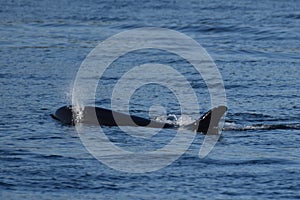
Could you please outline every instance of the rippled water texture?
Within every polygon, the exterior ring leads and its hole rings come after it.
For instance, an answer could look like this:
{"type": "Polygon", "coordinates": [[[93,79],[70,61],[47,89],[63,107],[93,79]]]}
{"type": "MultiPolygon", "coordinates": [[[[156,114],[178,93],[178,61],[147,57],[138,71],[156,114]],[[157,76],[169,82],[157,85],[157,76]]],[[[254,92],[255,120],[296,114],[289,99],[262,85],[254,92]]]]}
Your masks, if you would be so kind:
{"type": "MultiPolygon", "coordinates": [[[[300,177],[300,122],[299,79],[300,41],[300,2],[291,0],[283,1],[121,1],[58,1],[13,1],[7,0],[0,3],[0,81],[1,87],[0,112],[0,199],[299,199],[300,177]],[[221,138],[211,153],[203,159],[198,158],[199,149],[203,141],[204,135],[197,135],[193,143],[187,152],[171,165],[156,172],[141,174],[132,174],[116,171],[97,161],[83,146],[74,127],[64,126],[53,120],[50,116],[58,107],[71,103],[71,90],[79,66],[89,52],[100,42],[112,35],[128,29],[146,26],[163,27],[179,31],[193,38],[205,48],[215,61],[222,76],[226,90],[228,110],[224,130],[221,138]]],[[[113,87],[124,72],[134,66],[150,62],[169,65],[180,71],[191,83],[197,94],[202,114],[210,108],[210,101],[206,86],[189,64],[177,56],[160,51],[142,50],[122,57],[115,61],[100,81],[97,91],[96,102],[97,106],[109,107],[113,87]]],[[[165,107],[168,114],[180,115],[180,107],[171,91],[166,88],[155,85],[148,85],[137,90],[131,99],[130,112],[148,118],[148,112],[152,105],[161,105],[165,107]]],[[[166,144],[176,133],[171,130],[165,130],[148,140],[141,138],[133,139],[117,128],[104,127],[105,133],[120,147],[135,151],[149,151],[166,144]]],[[[189,117],[193,118],[199,113],[189,113],[189,117]]]]}

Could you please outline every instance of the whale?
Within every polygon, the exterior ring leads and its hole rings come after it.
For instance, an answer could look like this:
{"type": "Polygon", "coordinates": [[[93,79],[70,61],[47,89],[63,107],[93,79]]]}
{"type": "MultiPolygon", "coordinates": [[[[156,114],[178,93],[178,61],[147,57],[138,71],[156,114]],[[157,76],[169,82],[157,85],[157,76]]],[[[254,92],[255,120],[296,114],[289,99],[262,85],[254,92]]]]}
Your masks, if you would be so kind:
{"type": "Polygon", "coordinates": [[[215,107],[211,109],[207,112],[203,114],[200,118],[189,124],[182,126],[170,123],[166,123],[133,115],[130,115],[104,108],[92,106],[85,106],[79,110],[71,105],[66,105],[68,106],[63,106],[57,109],[55,113],[50,116],[56,120],[65,125],[69,125],[74,126],[78,124],[91,125],[110,126],[126,126],[139,127],[160,128],[177,129],[182,127],[189,130],[204,134],[212,134],[214,135],[219,133],[219,126],[222,116],[224,116],[227,110],[227,107],[222,105],[215,107]]]}

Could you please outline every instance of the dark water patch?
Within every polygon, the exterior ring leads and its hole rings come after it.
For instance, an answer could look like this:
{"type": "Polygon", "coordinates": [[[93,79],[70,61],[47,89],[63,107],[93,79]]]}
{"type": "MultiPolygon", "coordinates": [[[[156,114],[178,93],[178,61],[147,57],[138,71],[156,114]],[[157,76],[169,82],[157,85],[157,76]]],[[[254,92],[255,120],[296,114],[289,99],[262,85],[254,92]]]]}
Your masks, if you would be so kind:
{"type": "Polygon", "coordinates": [[[1,181],[0,182],[0,188],[10,189],[16,185],[9,183],[1,181]]]}
{"type": "Polygon", "coordinates": [[[59,159],[66,158],[64,156],[60,155],[39,155],[38,157],[44,158],[47,159],[59,159]]]}
{"type": "Polygon", "coordinates": [[[289,19],[294,19],[299,20],[300,18],[300,13],[292,13],[286,14],[287,13],[280,15],[274,15],[274,17],[281,18],[283,17],[289,19]]]}
{"type": "Polygon", "coordinates": [[[0,156],[0,161],[3,162],[22,162],[23,160],[23,158],[21,157],[12,157],[4,156],[6,157],[0,156]]]}
{"type": "Polygon", "coordinates": [[[251,87],[250,86],[238,84],[232,84],[230,85],[225,85],[225,89],[243,89],[251,87]]]}
{"type": "Polygon", "coordinates": [[[11,76],[11,74],[7,73],[0,73],[0,77],[1,79],[4,78],[10,78],[11,76]]]}
{"type": "Polygon", "coordinates": [[[284,164],[292,164],[295,162],[289,161],[291,160],[279,159],[274,159],[270,158],[266,159],[262,159],[244,160],[216,160],[207,158],[202,161],[207,164],[222,165],[224,166],[229,165],[239,166],[264,165],[284,164]]]}
{"type": "Polygon", "coordinates": [[[216,26],[206,25],[192,24],[189,24],[181,26],[176,26],[176,29],[179,31],[184,31],[193,32],[198,31],[196,32],[211,33],[226,33],[230,32],[232,33],[239,30],[234,26],[216,26]]]}
{"type": "Polygon", "coordinates": [[[10,155],[14,156],[21,155],[26,155],[30,152],[29,151],[22,149],[17,149],[13,148],[11,149],[8,148],[4,149],[0,149],[0,156],[3,155],[7,155],[5,156],[10,155]]]}
{"type": "MultiPolygon", "coordinates": [[[[67,138],[63,135],[59,136],[50,134],[47,135],[47,134],[43,135],[39,135],[35,136],[30,135],[25,137],[20,138],[16,138],[16,140],[21,140],[36,141],[54,140],[61,140],[67,138]]],[[[38,123],[41,124],[45,124],[43,123],[38,123]]],[[[67,124],[66,126],[68,126],[67,124]]]]}

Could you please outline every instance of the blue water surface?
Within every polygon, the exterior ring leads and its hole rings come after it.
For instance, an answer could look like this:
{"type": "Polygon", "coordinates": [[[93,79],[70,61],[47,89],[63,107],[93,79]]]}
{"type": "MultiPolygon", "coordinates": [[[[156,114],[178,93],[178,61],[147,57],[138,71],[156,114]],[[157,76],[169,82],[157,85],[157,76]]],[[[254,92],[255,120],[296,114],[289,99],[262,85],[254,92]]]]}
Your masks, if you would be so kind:
{"type": "MultiPolygon", "coordinates": [[[[0,112],[0,199],[181,199],[300,199],[300,193],[300,100],[300,75],[299,71],[300,51],[300,1],[289,0],[283,1],[195,1],[102,1],[56,0],[26,1],[0,0],[0,79],[1,87],[0,112]],[[197,135],[189,150],[174,163],[158,171],[140,174],[134,174],[117,171],[108,167],[97,160],[85,149],[74,127],[64,126],[49,117],[59,107],[71,103],[71,95],[73,83],[81,63],[87,55],[98,43],[115,34],[133,28],[154,26],[172,29],[184,33],[197,41],[205,48],[215,61],[222,76],[226,90],[228,110],[221,138],[209,155],[201,160],[197,155],[204,138],[204,135],[197,135]]],[[[205,84],[185,61],[164,52],[142,51],[120,58],[110,70],[99,86],[96,104],[100,106],[109,107],[113,87],[120,76],[120,68],[125,69],[150,61],[161,63],[180,68],[194,88],[201,103],[200,108],[202,113],[210,108],[209,95],[205,84]]],[[[163,87],[141,87],[132,98],[131,113],[146,117],[150,106],[159,103],[166,107],[167,113],[180,114],[178,103],[170,91],[163,87]]],[[[120,146],[138,148],[138,141],[126,140],[126,136],[119,129],[104,127],[111,140],[117,141],[120,146]]],[[[165,130],[155,140],[157,146],[161,146],[173,138],[175,131],[165,130]]],[[[143,146],[143,150],[154,149],[148,142],[143,146]]]]}

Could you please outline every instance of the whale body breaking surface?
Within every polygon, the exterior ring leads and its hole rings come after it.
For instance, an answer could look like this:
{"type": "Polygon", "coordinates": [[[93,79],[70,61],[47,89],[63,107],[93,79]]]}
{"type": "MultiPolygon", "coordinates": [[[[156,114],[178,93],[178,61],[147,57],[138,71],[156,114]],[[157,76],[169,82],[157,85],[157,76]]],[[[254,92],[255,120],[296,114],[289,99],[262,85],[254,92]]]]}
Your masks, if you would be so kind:
{"type": "Polygon", "coordinates": [[[183,126],[179,126],[175,124],[148,119],[133,115],[130,115],[115,111],[104,108],[91,106],[86,106],[79,110],[75,109],[71,106],[64,106],[57,109],[55,113],[50,116],[55,119],[59,121],[63,124],[70,125],[83,124],[107,126],[130,126],[137,127],[164,128],[169,128],[176,129],[181,127],[204,134],[219,134],[219,124],[220,120],[227,110],[227,106],[219,106],[214,108],[210,110],[204,114],[197,120],[189,124],[183,126]]]}

